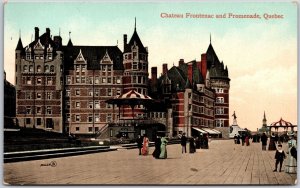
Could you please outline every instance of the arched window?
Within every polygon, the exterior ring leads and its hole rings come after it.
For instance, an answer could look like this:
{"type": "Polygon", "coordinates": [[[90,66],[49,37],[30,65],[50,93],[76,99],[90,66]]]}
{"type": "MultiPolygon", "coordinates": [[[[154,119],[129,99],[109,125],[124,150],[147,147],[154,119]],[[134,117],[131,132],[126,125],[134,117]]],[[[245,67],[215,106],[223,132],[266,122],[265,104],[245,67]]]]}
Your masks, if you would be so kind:
{"type": "Polygon", "coordinates": [[[49,72],[50,70],[49,71],[49,66],[47,65],[45,65],[45,72],[49,72]]]}
{"type": "Polygon", "coordinates": [[[37,72],[41,72],[41,66],[39,64],[37,67],[37,72]]]}
{"type": "Polygon", "coordinates": [[[33,66],[31,64],[29,67],[29,72],[33,72],[33,66]]]}
{"type": "Polygon", "coordinates": [[[24,65],[23,70],[24,72],[28,72],[28,68],[27,65],[24,65]]]}
{"type": "Polygon", "coordinates": [[[54,67],[55,66],[51,65],[50,70],[50,72],[54,72],[54,67]]]}

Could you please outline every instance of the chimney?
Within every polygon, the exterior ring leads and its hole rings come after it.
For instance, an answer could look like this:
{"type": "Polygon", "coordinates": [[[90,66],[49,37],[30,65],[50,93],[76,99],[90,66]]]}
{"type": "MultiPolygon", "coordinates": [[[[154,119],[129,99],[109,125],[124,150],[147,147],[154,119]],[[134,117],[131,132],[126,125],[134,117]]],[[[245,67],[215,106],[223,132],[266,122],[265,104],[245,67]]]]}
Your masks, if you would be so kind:
{"type": "Polygon", "coordinates": [[[201,73],[204,80],[206,79],[207,67],[207,58],[206,54],[201,54],[201,73]]]}
{"type": "Polygon", "coordinates": [[[53,40],[57,47],[58,50],[62,45],[62,38],[59,36],[54,36],[54,39],[53,40]]]}
{"type": "Polygon", "coordinates": [[[127,35],[125,34],[123,35],[124,47],[124,51],[125,53],[125,49],[127,44],[127,35]]]}
{"type": "Polygon", "coordinates": [[[193,63],[191,62],[189,63],[188,64],[188,78],[191,84],[193,84],[193,63]]]}
{"type": "Polygon", "coordinates": [[[183,63],[184,65],[184,59],[180,59],[179,61],[179,65],[178,66],[182,65],[183,63]]]}
{"type": "Polygon", "coordinates": [[[163,64],[162,71],[162,73],[163,75],[167,73],[168,69],[168,64],[163,64]]]}
{"type": "Polygon", "coordinates": [[[37,27],[35,27],[35,41],[37,41],[39,37],[39,28],[37,27]]]}
{"type": "Polygon", "coordinates": [[[49,38],[50,38],[50,29],[48,28],[46,28],[46,33],[49,38]]]}
{"type": "Polygon", "coordinates": [[[157,67],[152,67],[151,70],[151,83],[152,85],[156,85],[157,79],[157,67]]]}

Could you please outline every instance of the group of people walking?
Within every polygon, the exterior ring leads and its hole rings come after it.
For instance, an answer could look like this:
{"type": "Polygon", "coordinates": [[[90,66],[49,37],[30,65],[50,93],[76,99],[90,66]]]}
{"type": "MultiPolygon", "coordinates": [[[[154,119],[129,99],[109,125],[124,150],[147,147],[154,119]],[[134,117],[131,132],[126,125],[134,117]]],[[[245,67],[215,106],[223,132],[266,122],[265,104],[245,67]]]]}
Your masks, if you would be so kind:
{"type": "Polygon", "coordinates": [[[249,142],[250,137],[248,135],[242,134],[242,136],[238,135],[235,135],[234,138],[234,143],[236,144],[240,144],[242,141],[242,146],[246,145],[247,146],[251,145],[250,144],[250,140],[249,142]]]}
{"type": "MultiPolygon", "coordinates": [[[[197,138],[191,137],[189,140],[189,153],[195,153],[196,151],[196,149],[200,149],[200,148],[204,149],[208,149],[208,135],[200,135],[200,137],[195,137],[197,138]]],[[[188,140],[184,132],[183,134],[180,139],[181,139],[182,153],[187,153],[186,148],[187,142],[188,140]]]]}
{"type": "MultiPolygon", "coordinates": [[[[155,150],[153,151],[152,156],[157,159],[166,159],[167,157],[167,148],[166,148],[168,141],[166,138],[167,137],[157,135],[156,139],[155,140],[155,150]]],[[[145,133],[142,138],[139,134],[138,136],[137,143],[139,150],[139,155],[148,155],[149,153],[149,140],[145,133]]]]}

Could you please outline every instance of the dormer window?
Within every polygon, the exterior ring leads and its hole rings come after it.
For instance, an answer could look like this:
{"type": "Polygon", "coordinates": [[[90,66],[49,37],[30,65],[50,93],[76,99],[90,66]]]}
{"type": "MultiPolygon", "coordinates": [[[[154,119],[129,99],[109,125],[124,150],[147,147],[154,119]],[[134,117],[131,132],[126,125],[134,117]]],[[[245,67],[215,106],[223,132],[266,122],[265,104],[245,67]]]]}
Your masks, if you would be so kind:
{"type": "Polygon", "coordinates": [[[29,72],[33,72],[33,66],[31,64],[29,67],[29,72]]]}
{"type": "Polygon", "coordinates": [[[79,72],[80,70],[80,66],[78,65],[75,66],[76,72],[79,72]]]}
{"type": "Polygon", "coordinates": [[[82,72],[85,72],[86,70],[86,66],[84,65],[82,65],[82,72]]]}
{"type": "Polygon", "coordinates": [[[29,60],[31,59],[31,52],[26,52],[26,59],[29,60]]]}
{"type": "Polygon", "coordinates": [[[132,68],[133,70],[137,70],[138,68],[138,62],[133,62],[132,64],[132,68]]]}
{"type": "Polygon", "coordinates": [[[50,72],[54,72],[54,67],[55,66],[51,65],[50,70],[50,72]]]}
{"type": "Polygon", "coordinates": [[[37,67],[37,72],[41,72],[41,66],[39,64],[37,67]]]}
{"type": "Polygon", "coordinates": [[[44,69],[45,67],[45,71],[46,73],[50,72],[50,70],[48,65],[45,65],[44,69]]]}
{"type": "Polygon", "coordinates": [[[23,70],[24,72],[28,72],[28,68],[27,65],[24,65],[23,70]]]}
{"type": "Polygon", "coordinates": [[[52,52],[48,52],[47,54],[47,58],[50,60],[52,60],[52,52]]]}

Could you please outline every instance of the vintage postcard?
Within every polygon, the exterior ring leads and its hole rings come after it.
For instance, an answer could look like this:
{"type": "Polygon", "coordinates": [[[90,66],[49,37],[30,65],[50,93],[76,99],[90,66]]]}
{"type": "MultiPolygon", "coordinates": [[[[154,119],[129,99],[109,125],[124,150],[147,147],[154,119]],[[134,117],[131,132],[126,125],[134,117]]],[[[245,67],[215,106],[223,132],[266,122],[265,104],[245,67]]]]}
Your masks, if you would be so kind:
{"type": "Polygon", "coordinates": [[[4,100],[3,185],[293,185],[297,184],[297,91],[298,47],[298,1],[272,2],[133,2],[129,1],[109,2],[4,2],[4,100]]]}

